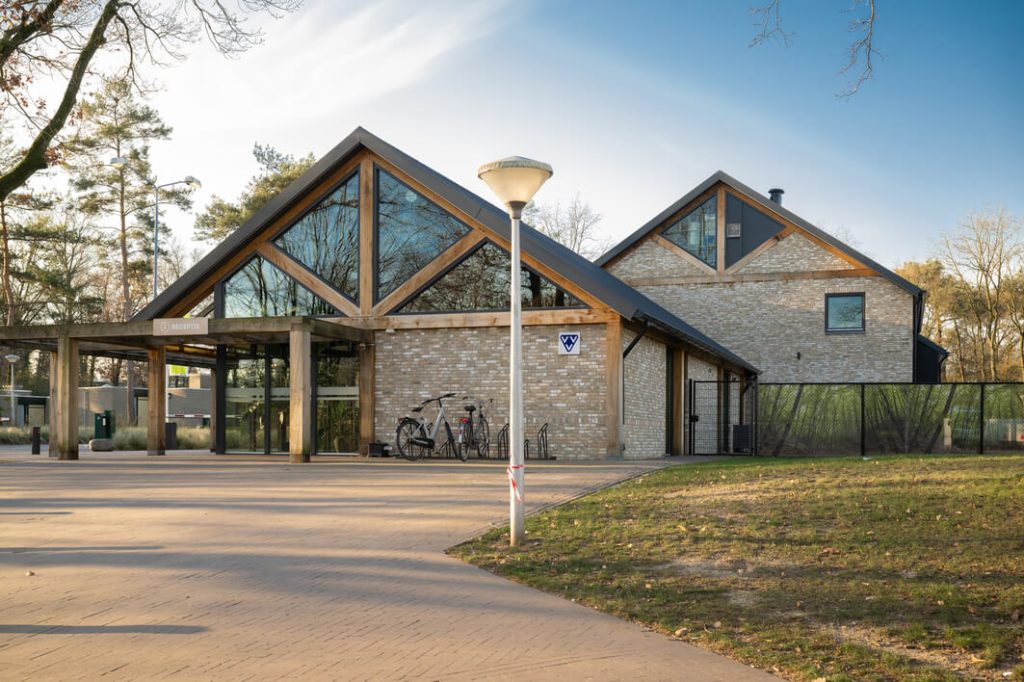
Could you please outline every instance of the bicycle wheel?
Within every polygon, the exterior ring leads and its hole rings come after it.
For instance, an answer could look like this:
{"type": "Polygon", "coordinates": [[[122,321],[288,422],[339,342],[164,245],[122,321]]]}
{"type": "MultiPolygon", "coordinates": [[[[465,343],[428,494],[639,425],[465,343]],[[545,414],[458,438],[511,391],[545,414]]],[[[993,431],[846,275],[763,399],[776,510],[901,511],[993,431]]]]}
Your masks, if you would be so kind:
{"type": "Polygon", "coordinates": [[[489,430],[488,423],[485,417],[481,416],[478,421],[475,434],[478,457],[486,459],[489,455],[489,448],[490,444],[489,437],[489,430]]]}
{"type": "Polygon", "coordinates": [[[420,459],[427,449],[411,441],[415,438],[423,437],[421,425],[418,421],[407,417],[402,420],[396,430],[396,445],[400,455],[411,462],[420,459]]]}

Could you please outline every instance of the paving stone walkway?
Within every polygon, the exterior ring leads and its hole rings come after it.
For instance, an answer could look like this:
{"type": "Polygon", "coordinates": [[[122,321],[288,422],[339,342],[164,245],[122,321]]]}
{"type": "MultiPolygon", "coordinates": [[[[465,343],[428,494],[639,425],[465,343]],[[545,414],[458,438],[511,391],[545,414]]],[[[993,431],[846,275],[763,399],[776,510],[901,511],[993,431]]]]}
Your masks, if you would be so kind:
{"type": "MultiPolygon", "coordinates": [[[[126,453],[84,455],[79,462],[59,462],[6,448],[0,452],[0,675],[1,679],[358,680],[755,680],[772,678],[743,665],[617,619],[491,575],[445,555],[442,550],[481,531],[507,514],[504,467],[493,463],[322,460],[308,465],[290,465],[277,458],[234,458],[175,453],[161,459],[126,453]]],[[[529,465],[527,498],[534,509],[663,465],[659,462],[529,465]]]]}

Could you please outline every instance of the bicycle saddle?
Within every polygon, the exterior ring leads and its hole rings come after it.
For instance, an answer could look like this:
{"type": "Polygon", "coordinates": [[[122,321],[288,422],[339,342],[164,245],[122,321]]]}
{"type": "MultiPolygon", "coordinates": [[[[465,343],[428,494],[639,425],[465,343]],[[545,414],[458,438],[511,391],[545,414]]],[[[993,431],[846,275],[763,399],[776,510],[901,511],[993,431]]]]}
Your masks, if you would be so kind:
{"type": "Polygon", "coordinates": [[[418,413],[422,412],[423,408],[422,404],[421,406],[415,407],[410,410],[414,413],[418,413]]]}
{"type": "Polygon", "coordinates": [[[477,408],[473,405],[465,405],[464,408],[465,411],[470,413],[475,412],[477,408]]]}

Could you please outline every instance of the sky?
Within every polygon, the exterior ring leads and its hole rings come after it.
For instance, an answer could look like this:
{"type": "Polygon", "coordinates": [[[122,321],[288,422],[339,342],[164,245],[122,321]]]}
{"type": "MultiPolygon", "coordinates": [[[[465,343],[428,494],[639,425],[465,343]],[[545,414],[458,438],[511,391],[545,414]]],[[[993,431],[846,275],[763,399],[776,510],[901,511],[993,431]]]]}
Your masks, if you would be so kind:
{"type": "MultiPolygon", "coordinates": [[[[784,187],[786,207],[890,267],[937,253],[943,236],[972,213],[1000,208],[1024,217],[1024,44],[1017,31],[1024,22],[1024,2],[929,0],[878,2],[876,74],[852,98],[836,99],[850,78],[840,74],[850,41],[851,0],[787,0],[781,4],[790,42],[748,46],[758,29],[750,9],[762,0],[685,1],[519,0],[380,0],[376,2],[310,0],[298,11],[277,20],[263,20],[266,42],[238,58],[228,60],[202,44],[191,48],[188,60],[153,74],[163,83],[153,102],[175,132],[171,141],[153,146],[154,165],[162,182],[194,174],[204,182],[195,204],[204,207],[214,193],[233,200],[257,169],[250,150],[257,141],[293,154],[322,156],[359,125],[476,193],[492,200],[475,171],[482,163],[513,154],[550,162],[556,173],[536,197],[539,202],[568,201],[576,192],[603,216],[600,233],[617,242],[719,169],[765,194],[770,187],[784,187]]],[[[171,213],[166,217],[183,243],[191,242],[193,216],[171,213]]]]}

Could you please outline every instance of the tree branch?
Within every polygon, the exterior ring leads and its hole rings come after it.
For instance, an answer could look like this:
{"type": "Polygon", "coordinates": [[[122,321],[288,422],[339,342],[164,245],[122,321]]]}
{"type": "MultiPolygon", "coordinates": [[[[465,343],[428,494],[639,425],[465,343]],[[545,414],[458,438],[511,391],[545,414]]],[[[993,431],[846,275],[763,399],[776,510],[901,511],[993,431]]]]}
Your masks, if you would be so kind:
{"type": "Polygon", "coordinates": [[[87,41],[79,55],[73,69],[60,104],[49,121],[38,133],[22,159],[9,171],[0,176],[0,202],[4,199],[15,189],[28,180],[32,174],[48,166],[47,154],[54,139],[63,127],[75,105],[80,87],[93,57],[105,41],[104,35],[107,28],[117,13],[118,0],[107,0],[87,41]]]}

